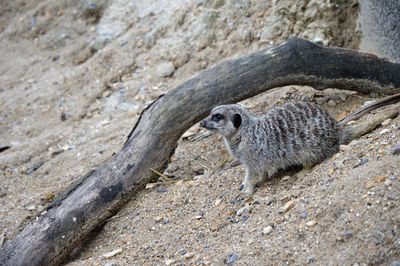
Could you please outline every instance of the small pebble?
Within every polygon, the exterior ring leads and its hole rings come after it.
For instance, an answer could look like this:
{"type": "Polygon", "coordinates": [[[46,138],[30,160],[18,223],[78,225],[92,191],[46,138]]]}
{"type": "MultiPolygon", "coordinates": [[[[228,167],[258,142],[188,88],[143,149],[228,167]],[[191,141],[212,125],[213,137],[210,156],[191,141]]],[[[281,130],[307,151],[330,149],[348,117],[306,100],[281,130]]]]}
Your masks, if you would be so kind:
{"type": "Polygon", "coordinates": [[[115,262],[108,262],[103,265],[104,266],[117,266],[119,265],[115,262]]]}
{"type": "Polygon", "coordinates": [[[189,259],[193,257],[194,257],[195,254],[192,252],[188,253],[187,253],[183,255],[184,258],[189,259]]]}
{"type": "Polygon", "coordinates": [[[165,262],[166,265],[169,266],[167,265],[172,265],[177,262],[175,261],[177,260],[171,259],[167,259],[165,262]]]}
{"type": "Polygon", "coordinates": [[[308,211],[306,209],[298,216],[302,219],[306,219],[308,216],[308,211]]]}
{"type": "Polygon", "coordinates": [[[383,135],[389,132],[390,132],[390,130],[386,128],[382,130],[379,132],[379,135],[383,135]]]}
{"type": "Polygon", "coordinates": [[[330,100],[327,102],[328,106],[333,107],[334,107],[336,106],[336,102],[334,100],[330,100]]]}
{"type": "Polygon", "coordinates": [[[290,178],[290,176],[288,175],[285,176],[281,178],[283,179],[280,180],[284,181],[288,181],[290,178]]]}
{"type": "Polygon", "coordinates": [[[268,226],[264,228],[263,227],[262,234],[264,235],[268,235],[273,231],[273,227],[272,226],[268,226]]]}
{"type": "Polygon", "coordinates": [[[340,145],[339,148],[340,151],[345,151],[349,149],[349,145],[340,145]]]}
{"type": "Polygon", "coordinates": [[[354,167],[355,168],[365,164],[369,161],[368,158],[362,157],[364,158],[362,158],[358,161],[354,167]]]}
{"type": "Polygon", "coordinates": [[[31,211],[36,210],[36,206],[34,205],[29,205],[27,208],[27,210],[31,211]]]}
{"type": "Polygon", "coordinates": [[[380,176],[375,176],[374,179],[376,182],[384,182],[387,178],[387,176],[383,175],[378,175],[380,176]]]}
{"type": "Polygon", "coordinates": [[[123,252],[124,251],[120,248],[119,248],[117,249],[116,249],[107,253],[103,254],[102,257],[108,259],[106,258],[110,258],[123,252]]]}
{"type": "Polygon", "coordinates": [[[307,258],[307,263],[309,264],[315,262],[315,257],[314,256],[310,256],[308,257],[307,258]]]}
{"type": "Polygon", "coordinates": [[[398,144],[396,144],[393,148],[392,147],[391,154],[395,155],[400,154],[400,143],[398,144]]]}
{"type": "Polygon", "coordinates": [[[228,254],[227,259],[226,261],[228,265],[234,264],[238,259],[239,258],[237,254],[233,253],[229,253],[231,254],[228,254]]]}
{"type": "Polygon", "coordinates": [[[306,225],[306,226],[310,227],[314,227],[317,223],[317,221],[313,220],[311,220],[307,222],[306,225]]]}
{"type": "Polygon", "coordinates": [[[244,213],[248,213],[249,211],[249,206],[247,205],[239,209],[236,213],[237,216],[240,216],[244,213]]]}
{"type": "Polygon", "coordinates": [[[392,119],[389,118],[385,120],[380,124],[383,126],[388,126],[392,120],[392,119]]]}
{"type": "Polygon", "coordinates": [[[287,212],[294,207],[295,203],[295,201],[293,200],[291,200],[287,202],[282,209],[282,212],[285,213],[287,212]]]}
{"type": "Polygon", "coordinates": [[[214,204],[214,206],[217,206],[221,204],[222,200],[221,199],[217,199],[214,204]]]}

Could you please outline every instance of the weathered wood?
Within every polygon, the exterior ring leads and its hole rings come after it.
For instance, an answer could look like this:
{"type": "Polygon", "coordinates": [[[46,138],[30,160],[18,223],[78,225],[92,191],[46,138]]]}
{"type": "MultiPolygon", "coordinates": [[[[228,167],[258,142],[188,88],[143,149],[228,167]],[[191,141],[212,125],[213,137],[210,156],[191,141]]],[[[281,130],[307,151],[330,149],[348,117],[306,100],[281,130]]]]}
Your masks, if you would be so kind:
{"type": "Polygon", "coordinates": [[[96,227],[118,211],[132,196],[141,183],[148,181],[153,175],[150,168],[162,171],[176,148],[179,137],[191,126],[207,115],[212,108],[217,105],[236,102],[248,98],[276,87],[294,84],[312,86],[317,89],[332,87],[368,93],[391,94],[400,91],[400,65],[383,60],[372,55],[350,50],[335,48],[324,48],[300,39],[292,39],[280,45],[234,60],[224,62],[204,72],[179,86],[157,100],[143,112],[123,148],[95,170],[82,179],[44,213],[35,219],[12,240],[5,244],[0,251],[0,265],[57,265],[96,227]]]}

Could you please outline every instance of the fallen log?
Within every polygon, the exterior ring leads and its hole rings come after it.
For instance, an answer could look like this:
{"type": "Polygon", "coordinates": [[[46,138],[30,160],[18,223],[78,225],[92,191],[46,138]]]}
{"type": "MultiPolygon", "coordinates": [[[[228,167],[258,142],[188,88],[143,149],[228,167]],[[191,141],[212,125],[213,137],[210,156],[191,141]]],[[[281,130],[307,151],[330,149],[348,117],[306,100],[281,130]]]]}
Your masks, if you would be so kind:
{"type": "Polygon", "coordinates": [[[21,231],[14,239],[7,242],[0,250],[0,265],[58,265],[86,238],[91,231],[117,212],[134,194],[141,185],[155,176],[149,169],[155,169],[162,172],[175,149],[179,138],[187,129],[207,115],[214,106],[243,100],[273,88],[288,85],[308,85],[320,90],[330,87],[368,93],[391,94],[400,92],[400,65],[385,60],[372,55],[346,49],[321,47],[301,39],[291,39],[286,42],[241,58],[224,62],[204,72],[182,84],[159,98],[143,111],[122,149],[96,169],[83,177],[21,231]]]}

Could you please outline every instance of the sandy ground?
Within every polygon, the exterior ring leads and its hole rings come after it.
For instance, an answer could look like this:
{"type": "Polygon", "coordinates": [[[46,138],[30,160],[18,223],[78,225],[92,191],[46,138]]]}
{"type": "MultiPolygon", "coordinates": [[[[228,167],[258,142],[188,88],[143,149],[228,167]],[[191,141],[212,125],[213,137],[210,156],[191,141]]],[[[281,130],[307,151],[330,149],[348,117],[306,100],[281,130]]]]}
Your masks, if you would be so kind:
{"type": "MultiPolygon", "coordinates": [[[[292,36],[299,36],[322,44],[357,48],[359,41],[356,25],[357,5],[353,2],[313,0],[309,1],[174,1],[167,4],[162,1],[97,0],[25,1],[3,1],[0,10],[0,147],[11,147],[0,154],[0,245],[12,238],[24,225],[76,179],[100,164],[121,147],[142,109],[153,100],[183,81],[225,59],[232,58],[261,49],[292,36]]],[[[252,200],[244,201],[237,197],[243,173],[241,166],[217,168],[227,155],[220,139],[214,135],[192,141],[190,136],[201,136],[203,131],[195,125],[186,135],[190,138],[181,140],[167,173],[176,177],[177,182],[156,185],[139,192],[125,208],[109,221],[72,255],[68,265],[215,265],[226,264],[249,265],[396,265],[400,259],[399,215],[400,157],[390,152],[399,141],[400,119],[395,118],[369,134],[353,142],[332,158],[314,167],[311,172],[301,176],[287,175],[262,184],[252,200]]],[[[318,92],[302,87],[287,87],[246,100],[243,104],[257,112],[290,99],[304,99],[316,101],[336,116],[355,109],[368,100],[370,96],[347,93],[318,92]]]]}

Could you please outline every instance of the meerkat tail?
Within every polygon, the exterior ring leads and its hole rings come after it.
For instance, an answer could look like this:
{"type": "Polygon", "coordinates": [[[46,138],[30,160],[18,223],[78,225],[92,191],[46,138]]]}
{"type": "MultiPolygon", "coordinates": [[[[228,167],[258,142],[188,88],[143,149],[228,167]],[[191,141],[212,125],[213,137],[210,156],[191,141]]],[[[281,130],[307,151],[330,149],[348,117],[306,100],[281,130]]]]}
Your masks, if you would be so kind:
{"type": "Polygon", "coordinates": [[[396,105],[389,107],[382,112],[378,113],[362,122],[354,125],[343,125],[343,132],[341,138],[341,144],[348,144],[352,140],[360,137],[370,132],[379,126],[385,119],[396,117],[400,112],[400,104],[396,104],[396,105]]]}

